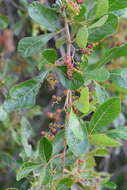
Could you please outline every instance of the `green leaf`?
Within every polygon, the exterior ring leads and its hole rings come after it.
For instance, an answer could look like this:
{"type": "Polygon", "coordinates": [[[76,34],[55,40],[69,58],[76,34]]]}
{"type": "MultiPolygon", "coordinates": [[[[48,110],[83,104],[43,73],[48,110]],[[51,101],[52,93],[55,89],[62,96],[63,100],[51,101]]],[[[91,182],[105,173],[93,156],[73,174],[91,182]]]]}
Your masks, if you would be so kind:
{"type": "Polygon", "coordinates": [[[55,62],[57,58],[57,54],[56,50],[52,49],[45,49],[42,53],[42,55],[44,58],[45,59],[50,63],[54,63],[55,62]]]}
{"type": "Polygon", "coordinates": [[[122,9],[127,7],[127,1],[125,0],[119,0],[121,1],[117,0],[109,0],[109,11],[114,11],[122,9]]]}
{"type": "Polygon", "coordinates": [[[71,178],[64,178],[62,179],[61,179],[57,185],[56,190],[66,190],[64,189],[69,190],[70,189],[74,182],[73,181],[71,178]]]}
{"type": "Polygon", "coordinates": [[[79,121],[74,113],[71,111],[69,118],[67,122],[67,125],[65,133],[67,142],[68,145],[70,150],[72,151],[75,156],[79,156],[83,155],[88,151],[89,147],[88,140],[81,126],[79,121]]]}
{"type": "Polygon", "coordinates": [[[99,82],[103,82],[109,79],[110,75],[110,73],[108,72],[109,71],[104,68],[99,68],[101,69],[96,69],[92,71],[86,73],[86,77],[89,79],[98,81],[99,82]]]}
{"type": "Polygon", "coordinates": [[[70,131],[71,129],[77,139],[79,140],[83,140],[84,138],[84,133],[82,129],[81,125],[78,119],[74,113],[73,112],[72,110],[70,113],[70,115],[68,123],[68,128],[70,128],[70,131]]]}
{"type": "Polygon", "coordinates": [[[125,89],[127,89],[127,67],[124,68],[116,69],[110,71],[110,80],[119,86],[125,89]]]}
{"type": "Polygon", "coordinates": [[[105,38],[111,35],[117,31],[118,23],[118,18],[117,16],[113,14],[109,14],[109,16],[106,22],[103,26],[90,29],[89,30],[89,37],[88,41],[91,42],[97,42],[104,38],[105,38]]]}
{"type": "Polygon", "coordinates": [[[44,166],[41,171],[40,174],[39,179],[39,183],[40,187],[43,185],[47,185],[50,181],[51,180],[50,167],[49,165],[45,166],[44,166]]]}
{"type": "Polygon", "coordinates": [[[0,156],[0,161],[1,165],[5,168],[7,167],[14,170],[15,169],[16,169],[18,164],[17,164],[15,159],[13,158],[15,157],[13,157],[9,154],[1,151],[0,156]]]}
{"type": "Polygon", "coordinates": [[[89,132],[89,133],[93,133],[99,130],[103,127],[108,125],[117,117],[120,112],[121,108],[120,102],[120,98],[114,97],[115,98],[111,98],[99,106],[95,113],[93,115],[88,128],[89,132]]]}
{"type": "Polygon", "coordinates": [[[54,31],[59,28],[60,24],[59,23],[59,18],[55,10],[51,8],[49,8],[45,6],[41,3],[37,2],[34,2],[29,6],[28,11],[30,16],[33,20],[42,25],[47,29],[51,31],[54,31]]]}
{"type": "Polygon", "coordinates": [[[0,15],[0,29],[5,29],[8,25],[8,18],[6,16],[2,15],[0,15]]]}
{"type": "Polygon", "coordinates": [[[42,161],[48,162],[50,160],[52,153],[53,150],[51,142],[46,138],[44,137],[40,140],[39,147],[39,154],[42,161]]]}
{"type": "Polygon", "coordinates": [[[112,189],[116,189],[117,187],[118,186],[114,183],[110,181],[107,182],[103,184],[102,184],[105,188],[112,189]]]}
{"type": "Polygon", "coordinates": [[[9,93],[10,96],[9,97],[4,103],[3,106],[4,110],[8,112],[15,110],[15,109],[30,108],[35,105],[36,100],[36,96],[41,86],[41,82],[45,79],[48,73],[47,69],[46,71],[45,69],[40,76],[33,79],[28,80],[12,87],[9,93]]]}
{"type": "Polygon", "coordinates": [[[127,43],[119,47],[113,48],[107,51],[103,57],[104,58],[102,58],[95,64],[94,68],[100,67],[105,64],[112,60],[113,59],[119,58],[119,57],[123,56],[127,56],[126,51],[127,53],[127,43]]]}
{"type": "Polygon", "coordinates": [[[43,69],[44,65],[48,64],[52,64],[55,63],[55,62],[57,58],[57,54],[56,50],[52,49],[46,49],[42,51],[41,56],[39,62],[39,68],[40,70],[43,69]]]}
{"type": "Polygon", "coordinates": [[[108,155],[109,153],[109,151],[105,148],[100,148],[96,149],[88,153],[88,155],[100,157],[104,157],[108,155]]]}
{"type": "Polygon", "coordinates": [[[78,32],[76,36],[76,42],[80,48],[85,48],[87,44],[88,36],[88,29],[86,25],[84,26],[80,28],[79,28],[78,32]]]}
{"type": "Polygon", "coordinates": [[[51,33],[52,34],[46,34],[38,36],[30,37],[25,37],[19,41],[18,46],[18,50],[24,57],[28,57],[36,54],[40,52],[39,51],[46,45],[46,43],[55,35],[51,33]]]}
{"type": "Polygon", "coordinates": [[[74,102],[74,104],[79,111],[83,113],[87,113],[88,112],[90,108],[89,99],[89,90],[86,86],[86,88],[84,88],[81,90],[79,99],[74,102]]]}
{"type": "Polygon", "coordinates": [[[89,169],[93,168],[97,165],[96,164],[95,160],[93,156],[87,156],[86,161],[86,167],[84,168],[89,169]]]}
{"type": "Polygon", "coordinates": [[[98,102],[100,104],[104,103],[108,98],[109,100],[109,95],[107,91],[106,91],[104,87],[103,87],[98,84],[95,85],[95,90],[98,102]]]}
{"type": "Polygon", "coordinates": [[[27,162],[23,164],[20,168],[17,173],[16,180],[18,181],[22,179],[22,178],[26,178],[30,173],[34,171],[40,167],[40,164],[32,162],[27,162]]]}
{"type": "Polygon", "coordinates": [[[28,120],[24,117],[22,117],[21,122],[21,141],[25,151],[27,157],[31,158],[32,154],[33,154],[32,147],[28,142],[28,141],[32,134],[32,129],[30,124],[28,120]]]}
{"type": "Polygon", "coordinates": [[[5,190],[19,190],[16,188],[8,188],[5,190]]]}
{"type": "Polygon", "coordinates": [[[57,154],[64,149],[64,137],[65,133],[64,135],[64,130],[59,131],[57,134],[56,134],[54,139],[53,142],[53,154],[57,154]]]}
{"type": "Polygon", "coordinates": [[[107,0],[97,0],[97,6],[96,13],[96,17],[100,17],[107,13],[108,11],[109,5],[109,1],[107,0]]]}
{"type": "Polygon", "coordinates": [[[88,29],[90,29],[103,26],[107,20],[108,19],[108,15],[106,15],[102,17],[101,18],[91,25],[90,25],[88,29]]]}
{"type": "Polygon", "coordinates": [[[123,139],[127,140],[127,127],[120,127],[115,129],[109,130],[107,131],[107,135],[112,138],[119,139],[123,139]]]}
{"type": "Polygon", "coordinates": [[[0,121],[5,121],[7,119],[8,115],[8,114],[4,109],[2,105],[0,107],[0,121]]]}
{"type": "Polygon", "coordinates": [[[93,145],[102,146],[113,147],[122,146],[120,145],[122,144],[117,141],[111,138],[104,134],[93,134],[95,135],[90,135],[89,138],[91,144],[93,145]]]}
{"type": "Polygon", "coordinates": [[[79,88],[83,85],[84,81],[83,77],[79,72],[75,71],[74,70],[72,78],[71,80],[67,78],[67,73],[66,75],[67,71],[67,68],[64,66],[59,66],[57,70],[57,74],[59,78],[60,81],[64,87],[71,90],[75,90],[79,88]]]}
{"type": "Polygon", "coordinates": [[[60,37],[62,38],[57,39],[55,43],[56,48],[60,48],[63,44],[64,46],[65,41],[66,43],[66,38],[64,37],[60,37]]]}

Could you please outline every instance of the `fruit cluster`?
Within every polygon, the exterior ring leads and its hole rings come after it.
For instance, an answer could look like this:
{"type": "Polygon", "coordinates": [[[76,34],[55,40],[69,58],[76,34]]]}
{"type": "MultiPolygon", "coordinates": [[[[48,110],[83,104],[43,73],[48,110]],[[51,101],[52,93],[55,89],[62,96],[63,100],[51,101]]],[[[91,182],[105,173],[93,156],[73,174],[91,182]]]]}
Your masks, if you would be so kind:
{"type": "Polygon", "coordinates": [[[93,51],[91,50],[99,44],[97,41],[96,43],[92,43],[88,44],[86,48],[83,48],[81,49],[81,53],[86,55],[91,56],[92,52],[93,51]]]}
{"type": "Polygon", "coordinates": [[[74,14],[79,15],[80,11],[80,5],[76,4],[79,2],[75,1],[75,3],[73,0],[69,0],[68,2],[67,0],[67,5],[68,7],[74,14]]]}
{"type": "Polygon", "coordinates": [[[83,3],[85,1],[83,0],[76,0],[77,3],[83,3]]]}
{"type": "Polygon", "coordinates": [[[66,55],[64,58],[64,63],[67,67],[67,75],[68,79],[70,79],[71,81],[72,78],[74,66],[72,62],[71,56],[66,55]]]}

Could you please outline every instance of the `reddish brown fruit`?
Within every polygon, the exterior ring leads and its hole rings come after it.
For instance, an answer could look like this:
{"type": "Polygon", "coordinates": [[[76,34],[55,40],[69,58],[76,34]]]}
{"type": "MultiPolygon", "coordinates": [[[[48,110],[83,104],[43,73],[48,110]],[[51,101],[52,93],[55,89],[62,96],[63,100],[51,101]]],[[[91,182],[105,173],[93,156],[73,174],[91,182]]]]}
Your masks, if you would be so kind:
{"type": "Polygon", "coordinates": [[[79,3],[83,3],[85,1],[83,0],[76,0],[78,4],[79,3]]]}
{"type": "Polygon", "coordinates": [[[67,95],[67,89],[66,89],[63,91],[64,95],[67,95]]]}
{"type": "Polygon", "coordinates": [[[57,131],[55,128],[52,128],[51,130],[54,135],[57,131]]]}
{"type": "Polygon", "coordinates": [[[63,99],[59,96],[57,96],[57,101],[61,101],[63,99]]]}
{"type": "Polygon", "coordinates": [[[55,119],[56,121],[60,121],[61,119],[58,114],[57,116],[56,114],[55,119]]]}
{"type": "Polygon", "coordinates": [[[57,98],[55,94],[54,96],[53,94],[52,99],[56,99],[57,98]]]}
{"type": "Polygon", "coordinates": [[[44,136],[45,136],[45,131],[41,131],[41,135],[44,136]]]}
{"type": "Polygon", "coordinates": [[[84,48],[82,48],[81,51],[82,54],[86,54],[87,52],[88,51],[84,48]]]}
{"type": "Polygon", "coordinates": [[[54,116],[52,112],[48,112],[47,114],[48,118],[52,119],[54,116]]]}
{"type": "Polygon", "coordinates": [[[57,109],[56,111],[57,113],[61,113],[62,111],[62,109],[57,109]]]}
{"type": "Polygon", "coordinates": [[[93,48],[93,44],[91,43],[92,44],[88,44],[87,48],[92,49],[93,48]]]}

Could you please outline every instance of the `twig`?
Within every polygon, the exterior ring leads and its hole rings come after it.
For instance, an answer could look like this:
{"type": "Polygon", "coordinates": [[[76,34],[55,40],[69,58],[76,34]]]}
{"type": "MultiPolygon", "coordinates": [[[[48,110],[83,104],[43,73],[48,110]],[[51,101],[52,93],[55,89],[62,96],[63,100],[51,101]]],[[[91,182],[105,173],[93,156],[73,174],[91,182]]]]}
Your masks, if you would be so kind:
{"type": "Polygon", "coordinates": [[[71,38],[70,34],[69,27],[67,19],[65,10],[64,9],[63,13],[65,25],[66,36],[67,40],[67,55],[70,56],[71,56],[71,38]]]}

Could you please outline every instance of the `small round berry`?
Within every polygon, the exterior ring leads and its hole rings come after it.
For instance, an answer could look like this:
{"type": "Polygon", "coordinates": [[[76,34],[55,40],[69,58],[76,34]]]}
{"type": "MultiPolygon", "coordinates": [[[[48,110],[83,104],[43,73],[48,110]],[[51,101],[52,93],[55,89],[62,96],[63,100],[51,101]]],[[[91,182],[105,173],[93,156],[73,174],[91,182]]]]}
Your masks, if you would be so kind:
{"type": "Polygon", "coordinates": [[[61,113],[62,111],[62,109],[57,109],[56,111],[57,113],[61,113]]]}
{"type": "Polygon", "coordinates": [[[81,51],[82,54],[86,54],[87,52],[85,48],[82,48],[81,51]]]}
{"type": "Polygon", "coordinates": [[[91,43],[92,44],[88,44],[87,48],[92,49],[93,48],[93,44],[91,43]]]}
{"type": "Polygon", "coordinates": [[[52,133],[56,134],[55,133],[57,132],[56,128],[53,128],[51,129],[52,133]]]}
{"type": "Polygon", "coordinates": [[[83,3],[85,1],[83,0],[76,0],[78,4],[79,3],[83,3]]]}
{"type": "Polygon", "coordinates": [[[56,114],[55,119],[56,121],[60,121],[61,119],[58,114],[57,116],[56,114]]]}
{"type": "Polygon", "coordinates": [[[41,131],[41,135],[44,136],[45,136],[46,132],[45,134],[45,131],[41,131]]]}
{"type": "Polygon", "coordinates": [[[56,95],[52,95],[52,99],[56,99],[56,95]]]}
{"type": "Polygon", "coordinates": [[[54,116],[52,112],[48,112],[47,114],[48,118],[52,119],[54,116]]]}
{"type": "Polygon", "coordinates": [[[64,95],[67,95],[67,89],[66,89],[63,91],[64,95]]]}
{"type": "Polygon", "coordinates": [[[57,101],[61,101],[62,98],[59,96],[57,96],[57,101]]]}
{"type": "Polygon", "coordinates": [[[77,161],[80,163],[84,163],[85,161],[86,160],[81,160],[81,159],[77,161]]]}

